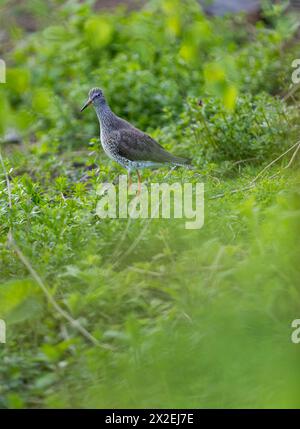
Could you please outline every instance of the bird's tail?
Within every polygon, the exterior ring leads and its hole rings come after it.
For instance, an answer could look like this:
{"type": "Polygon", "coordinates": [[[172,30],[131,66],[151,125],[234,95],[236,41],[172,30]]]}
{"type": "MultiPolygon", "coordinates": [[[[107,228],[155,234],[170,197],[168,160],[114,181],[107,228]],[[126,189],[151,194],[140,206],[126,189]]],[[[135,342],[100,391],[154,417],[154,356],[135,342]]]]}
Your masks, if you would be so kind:
{"type": "Polygon", "coordinates": [[[188,168],[189,169],[194,169],[195,167],[191,164],[192,160],[187,158],[176,157],[174,156],[171,162],[174,165],[188,168]]]}

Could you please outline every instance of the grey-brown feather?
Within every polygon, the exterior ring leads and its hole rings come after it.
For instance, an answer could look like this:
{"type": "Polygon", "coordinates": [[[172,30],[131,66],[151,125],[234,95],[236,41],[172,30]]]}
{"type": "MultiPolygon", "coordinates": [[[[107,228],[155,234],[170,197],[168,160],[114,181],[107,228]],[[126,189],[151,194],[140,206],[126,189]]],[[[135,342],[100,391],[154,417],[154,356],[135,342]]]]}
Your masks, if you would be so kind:
{"type": "Polygon", "coordinates": [[[151,161],[159,163],[181,163],[185,164],[187,162],[184,158],[177,157],[168,152],[164,149],[152,138],[148,135],[136,129],[132,128],[133,129],[122,129],[119,131],[118,148],[118,153],[132,161],[151,161]]]}

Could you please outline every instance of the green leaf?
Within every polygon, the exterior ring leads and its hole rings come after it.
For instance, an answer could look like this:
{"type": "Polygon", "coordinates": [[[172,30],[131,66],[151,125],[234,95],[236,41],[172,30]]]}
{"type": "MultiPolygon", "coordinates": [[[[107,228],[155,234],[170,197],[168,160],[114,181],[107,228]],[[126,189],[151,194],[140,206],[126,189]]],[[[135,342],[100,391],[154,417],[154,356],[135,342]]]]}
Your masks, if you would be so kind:
{"type": "Polygon", "coordinates": [[[33,318],[41,309],[41,299],[40,295],[41,293],[37,285],[31,280],[21,280],[13,281],[0,285],[0,317],[9,322],[14,323],[33,318]]]}

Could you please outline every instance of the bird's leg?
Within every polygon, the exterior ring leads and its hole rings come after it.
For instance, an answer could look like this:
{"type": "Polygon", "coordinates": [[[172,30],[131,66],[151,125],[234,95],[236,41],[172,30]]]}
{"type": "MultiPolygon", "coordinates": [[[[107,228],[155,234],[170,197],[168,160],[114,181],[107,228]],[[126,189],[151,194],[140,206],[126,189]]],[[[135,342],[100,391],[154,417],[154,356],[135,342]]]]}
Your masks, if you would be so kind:
{"type": "Polygon", "coordinates": [[[138,170],[135,171],[137,171],[138,181],[138,187],[137,196],[139,196],[141,192],[141,178],[138,170]]]}
{"type": "Polygon", "coordinates": [[[131,175],[129,170],[128,173],[128,188],[130,191],[132,183],[132,180],[131,175]]]}

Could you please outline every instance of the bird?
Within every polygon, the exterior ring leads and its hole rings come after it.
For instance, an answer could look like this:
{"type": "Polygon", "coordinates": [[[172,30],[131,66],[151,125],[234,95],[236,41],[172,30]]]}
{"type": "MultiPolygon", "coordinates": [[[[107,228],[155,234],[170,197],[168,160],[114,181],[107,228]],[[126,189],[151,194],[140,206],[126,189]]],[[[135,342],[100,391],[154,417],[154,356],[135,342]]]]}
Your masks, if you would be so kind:
{"type": "Polygon", "coordinates": [[[151,137],[131,124],[127,121],[119,117],[112,111],[107,102],[102,89],[98,88],[94,88],[89,91],[88,98],[80,111],[85,110],[89,105],[93,104],[95,110],[100,124],[100,138],[103,149],[107,156],[118,163],[126,169],[128,174],[128,185],[130,189],[132,183],[131,174],[133,171],[137,171],[138,181],[138,195],[141,191],[141,178],[139,169],[160,167],[166,165],[187,167],[191,168],[190,160],[175,156],[167,151],[157,142],[151,137]]]}

